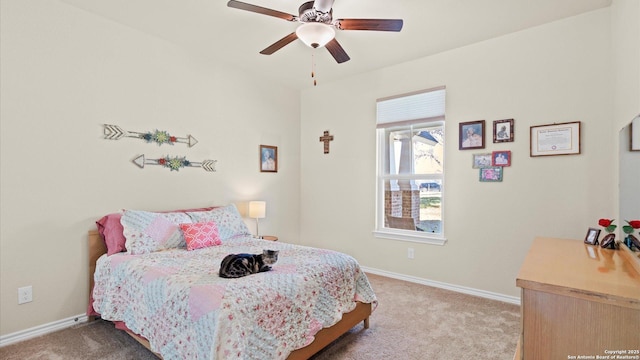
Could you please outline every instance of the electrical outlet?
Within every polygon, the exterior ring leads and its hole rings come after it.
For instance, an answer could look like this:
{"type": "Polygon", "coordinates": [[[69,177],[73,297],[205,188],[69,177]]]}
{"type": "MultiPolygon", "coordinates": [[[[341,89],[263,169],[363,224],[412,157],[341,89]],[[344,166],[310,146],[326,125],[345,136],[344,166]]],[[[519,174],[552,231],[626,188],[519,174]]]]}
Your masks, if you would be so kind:
{"type": "Polygon", "coordinates": [[[412,248],[408,248],[407,257],[410,259],[414,259],[414,249],[412,248]]]}
{"type": "Polygon", "coordinates": [[[27,303],[33,301],[33,299],[32,286],[28,286],[24,287],[18,288],[18,304],[22,304],[27,303]]]}

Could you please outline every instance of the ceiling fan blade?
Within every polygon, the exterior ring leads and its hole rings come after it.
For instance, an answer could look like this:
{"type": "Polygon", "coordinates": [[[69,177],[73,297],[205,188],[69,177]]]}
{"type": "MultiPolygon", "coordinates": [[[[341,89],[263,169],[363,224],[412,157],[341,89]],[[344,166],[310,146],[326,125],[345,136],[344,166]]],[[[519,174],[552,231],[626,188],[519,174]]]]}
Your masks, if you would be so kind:
{"type": "Polygon", "coordinates": [[[250,4],[234,0],[230,0],[227,4],[228,7],[239,9],[266,15],[275,17],[283,19],[289,21],[295,21],[297,18],[297,16],[279,11],[250,4]]]}
{"type": "Polygon", "coordinates": [[[350,58],[342,47],[335,38],[325,45],[327,49],[338,63],[342,63],[347,61],[351,59],[350,58]]]}
{"type": "Polygon", "coordinates": [[[360,30],[383,31],[390,31],[397,32],[401,31],[403,24],[403,19],[339,19],[335,22],[337,27],[342,30],[360,30]]]}
{"type": "Polygon", "coordinates": [[[260,54],[266,55],[270,55],[298,38],[297,34],[294,32],[284,37],[268,47],[261,51],[260,54]]]}

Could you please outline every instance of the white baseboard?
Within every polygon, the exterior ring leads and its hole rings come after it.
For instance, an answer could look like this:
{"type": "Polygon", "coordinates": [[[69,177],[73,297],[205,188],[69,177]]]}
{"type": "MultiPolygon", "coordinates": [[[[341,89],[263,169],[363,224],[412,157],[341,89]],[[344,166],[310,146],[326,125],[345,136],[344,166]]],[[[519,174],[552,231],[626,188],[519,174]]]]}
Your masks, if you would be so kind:
{"type": "Polygon", "coordinates": [[[87,322],[88,318],[86,314],[83,314],[45,324],[20,331],[6,335],[0,337],[0,347],[15,343],[21,341],[33,338],[69,327],[80,323],[87,322]]]}
{"type": "Polygon", "coordinates": [[[362,270],[368,273],[406,281],[434,287],[448,290],[489,299],[517,305],[521,304],[520,298],[492,292],[456,285],[410,276],[362,266],[362,270]]]}

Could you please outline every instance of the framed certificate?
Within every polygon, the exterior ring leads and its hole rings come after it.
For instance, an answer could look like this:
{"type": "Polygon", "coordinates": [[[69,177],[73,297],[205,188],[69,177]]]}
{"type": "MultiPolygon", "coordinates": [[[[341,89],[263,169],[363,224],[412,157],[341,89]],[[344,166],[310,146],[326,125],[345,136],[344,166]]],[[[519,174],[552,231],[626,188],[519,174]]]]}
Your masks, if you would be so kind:
{"type": "Polygon", "coordinates": [[[561,155],[571,155],[580,154],[580,122],[573,122],[534,126],[530,126],[530,157],[561,155]]]}

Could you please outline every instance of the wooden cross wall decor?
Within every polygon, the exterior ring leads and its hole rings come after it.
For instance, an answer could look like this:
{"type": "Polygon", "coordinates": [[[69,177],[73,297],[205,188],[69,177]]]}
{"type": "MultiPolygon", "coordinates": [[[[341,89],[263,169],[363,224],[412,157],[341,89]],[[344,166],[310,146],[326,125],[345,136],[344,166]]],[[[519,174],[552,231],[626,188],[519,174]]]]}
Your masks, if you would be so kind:
{"type": "Polygon", "coordinates": [[[328,154],[329,153],[329,149],[330,141],[333,141],[334,138],[333,135],[329,135],[329,131],[324,131],[324,135],[319,138],[320,140],[320,142],[324,142],[324,154],[328,154]]]}

